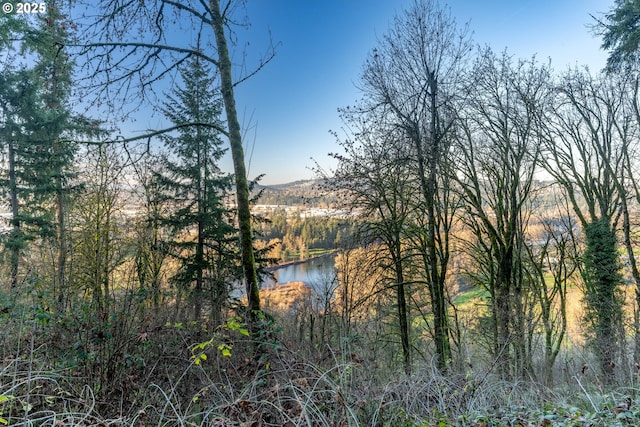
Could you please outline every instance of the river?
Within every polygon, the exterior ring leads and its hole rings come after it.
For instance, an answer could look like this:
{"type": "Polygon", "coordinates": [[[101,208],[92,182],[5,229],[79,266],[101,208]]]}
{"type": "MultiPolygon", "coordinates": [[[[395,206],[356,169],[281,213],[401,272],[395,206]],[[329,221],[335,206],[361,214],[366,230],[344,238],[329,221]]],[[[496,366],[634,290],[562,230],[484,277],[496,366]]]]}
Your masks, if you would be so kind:
{"type": "Polygon", "coordinates": [[[301,263],[288,265],[278,268],[272,271],[276,280],[264,280],[262,286],[273,286],[277,284],[283,284],[293,282],[303,282],[308,286],[315,289],[322,289],[332,280],[335,273],[335,256],[334,254],[311,259],[301,263]]]}

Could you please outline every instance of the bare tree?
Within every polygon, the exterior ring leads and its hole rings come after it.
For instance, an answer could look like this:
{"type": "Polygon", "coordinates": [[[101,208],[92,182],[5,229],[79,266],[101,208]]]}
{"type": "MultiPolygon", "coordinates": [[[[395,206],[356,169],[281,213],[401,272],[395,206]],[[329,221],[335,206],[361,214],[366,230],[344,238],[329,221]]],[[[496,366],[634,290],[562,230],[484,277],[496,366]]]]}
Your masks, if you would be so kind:
{"type": "Polygon", "coordinates": [[[155,173],[162,172],[162,165],[159,158],[149,157],[142,161],[132,164],[138,185],[134,193],[141,202],[142,211],[135,227],[136,232],[135,239],[135,264],[138,282],[142,290],[148,292],[155,315],[160,314],[162,285],[166,282],[164,265],[169,253],[169,248],[166,242],[169,238],[171,231],[161,223],[161,218],[168,215],[170,207],[168,202],[162,198],[162,187],[155,177],[155,173]]]}
{"type": "Polygon", "coordinates": [[[398,324],[405,371],[408,375],[411,371],[411,354],[408,300],[407,296],[410,278],[406,271],[409,255],[406,243],[411,217],[418,217],[416,204],[411,201],[418,184],[411,169],[410,152],[406,144],[401,142],[404,137],[402,132],[385,130],[380,121],[362,118],[359,114],[354,117],[345,112],[345,119],[355,130],[354,139],[345,139],[340,144],[345,153],[332,155],[339,161],[338,166],[330,182],[331,188],[345,195],[348,207],[357,210],[360,242],[363,246],[381,245],[385,250],[378,252],[378,256],[370,257],[369,262],[382,266],[389,272],[389,282],[387,286],[395,290],[398,324]]]}
{"type": "Polygon", "coordinates": [[[623,126],[617,127],[617,132],[622,142],[621,148],[624,159],[623,173],[617,176],[618,189],[623,195],[620,199],[621,205],[623,241],[625,247],[632,278],[635,284],[635,300],[634,329],[635,337],[634,360],[638,360],[640,356],[640,271],[639,262],[634,251],[634,247],[637,243],[637,238],[635,230],[637,225],[637,218],[634,218],[634,212],[640,204],[640,188],[639,184],[640,174],[639,165],[637,160],[640,147],[638,143],[638,137],[640,130],[640,108],[639,104],[640,88],[640,77],[637,71],[618,74],[611,74],[610,77],[619,80],[618,86],[625,101],[625,109],[632,117],[631,122],[625,120],[623,126]]]}
{"type": "Polygon", "coordinates": [[[387,273],[374,261],[378,255],[379,247],[369,246],[370,247],[346,248],[337,254],[335,262],[337,281],[335,308],[340,317],[340,339],[339,343],[342,351],[352,351],[349,347],[353,336],[359,336],[368,337],[372,345],[372,352],[366,355],[373,361],[377,358],[373,357],[381,348],[380,342],[384,332],[383,318],[384,318],[383,308],[388,306],[388,294],[384,278],[387,273]]]}
{"type": "Polygon", "coordinates": [[[74,265],[76,282],[82,287],[81,291],[91,296],[94,312],[97,318],[103,321],[108,317],[114,298],[115,284],[114,273],[117,267],[125,261],[129,249],[122,226],[123,195],[120,184],[124,169],[121,155],[114,145],[90,147],[85,154],[86,161],[83,172],[85,180],[85,188],[81,196],[81,202],[74,205],[69,218],[74,228],[70,237],[74,244],[71,250],[75,259],[74,265]]]}
{"type": "Polygon", "coordinates": [[[526,316],[531,282],[526,274],[527,244],[525,233],[531,213],[530,205],[534,190],[534,176],[540,152],[538,123],[543,106],[549,99],[548,82],[550,78],[550,69],[539,65],[533,60],[514,63],[506,53],[498,57],[488,48],[478,58],[473,74],[473,93],[461,115],[464,119],[459,134],[457,180],[463,201],[465,213],[462,219],[476,236],[473,251],[478,271],[485,273],[480,282],[486,287],[491,297],[493,342],[493,354],[503,377],[523,376],[531,372],[531,356],[527,349],[527,331],[526,316]]]}
{"type": "Polygon", "coordinates": [[[614,367],[622,354],[623,327],[622,301],[620,291],[621,277],[617,251],[616,232],[619,220],[622,195],[619,178],[624,175],[624,142],[619,132],[630,118],[624,115],[622,89],[617,82],[603,77],[593,77],[586,71],[572,70],[567,73],[557,87],[558,95],[548,137],[545,141],[545,168],[564,189],[585,236],[585,247],[581,272],[585,286],[585,318],[593,334],[591,340],[606,382],[614,381],[614,367]]]}
{"type": "Polygon", "coordinates": [[[444,212],[437,207],[446,205],[441,198],[446,194],[438,190],[447,186],[446,166],[453,120],[453,101],[460,93],[460,81],[465,60],[471,50],[471,42],[467,28],[459,29],[449,11],[443,8],[434,0],[415,1],[408,10],[396,17],[391,28],[365,61],[361,83],[365,103],[358,108],[363,112],[376,110],[381,117],[401,131],[414,153],[412,165],[415,169],[425,213],[426,237],[425,245],[426,281],[430,294],[434,320],[434,338],[438,364],[443,369],[451,358],[445,284],[449,257],[448,237],[450,221],[439,216],[444,212]]]}
{"type": "Polygon", "coordinates": [[[566,335],[568,323],[567,308],[567,292],[568,286],[577,282],[577,273],[579,265],[577,242],[579,229],[575,219],[570,212],[571,208],[567,204],[567,200],[561,192],[561,188],[556,183],[545,192],[553,204],[545,207],[544,212],[536,216],[535,220],[541,231],[535,238],[539,241],[538,245],[529,248],[531,261],[531,278],[535,282],[533,291],[539,308],[537,317],[543,336],[543,360],[542,373],[545,383],[550,386],[554,383],[553,369],[566,335]],[[549,272],[552,280],[546,279],[549,272]]]}

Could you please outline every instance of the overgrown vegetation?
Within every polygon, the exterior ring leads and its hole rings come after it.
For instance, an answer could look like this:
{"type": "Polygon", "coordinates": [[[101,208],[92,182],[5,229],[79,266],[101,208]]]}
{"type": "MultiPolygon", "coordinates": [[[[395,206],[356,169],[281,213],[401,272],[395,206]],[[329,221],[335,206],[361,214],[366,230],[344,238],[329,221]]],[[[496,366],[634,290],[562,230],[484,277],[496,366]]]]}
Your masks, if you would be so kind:
{"type": "MultiPolygon", "coordinates": [[[[4,225],[0,288],[0,424],[6,425],[415,426],[622,426],[639,424],[640,280],[636,260],[640,198],[637,155],[640,132],[640,81],[633,55],[615,56],[616,66],[597,76],[579,68],[555,76],[549,65],[493,53],[489,47],[474,53],[468,28],[458,27],[446,8],[430,0],[417,1],[399,15],[366,60],[361,78],[362,101],[340,111],[350,133],[337,136],[341,152],[332,154],[338,165],[307,198],[286,191],[271,199],[276,202],[297,200],[324,210],[315,215],[278,209],[249,211],[262,197],[247,181],[233,88],[247,76],[233,76],[226,31],[233,22],[234,3],[121,2],[106,0],[99,5],[98,19],[76,16],[74,7],[51,0],[42,16],[0,15],[0,39],[6,64],[0,79],[0,105],[3,197],[10,210],[4,225]],[[334,272],[311,284],[296,283],[259,292],[258,281],[271,263],[337,250],[334,272]],[[113,138],[120,130],[76,112],[76,103],[123,118],[132,98],[163,113],[171,124],[141,137],[113,138]],[[175,46],[162,43],[183,18],[199,29],[193,45],[175,46]],[[230,143],[235,174],[224,175],[219,168],[225,138],[230,143]],[[171,89],[159,96],[159,82],[173,77],[171,89]]],[[[621,23],[635,1],[621,2],[607,19],[621,23]]],[[[629,49],[617,25],[604,44],[629,49]]],[[[257,71],[273,56],[269,51],[257,71]]]]}

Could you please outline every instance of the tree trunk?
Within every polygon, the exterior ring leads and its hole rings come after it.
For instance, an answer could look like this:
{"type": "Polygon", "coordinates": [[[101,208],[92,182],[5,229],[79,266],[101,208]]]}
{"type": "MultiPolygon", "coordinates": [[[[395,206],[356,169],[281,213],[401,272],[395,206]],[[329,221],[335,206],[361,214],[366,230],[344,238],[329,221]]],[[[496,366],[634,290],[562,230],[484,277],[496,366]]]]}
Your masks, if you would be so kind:
{"type": "Polygon", "coordinates": [[[428,200],[427,200],[429,228],[429,242],[431,285],[433,289],[434,330],[436,339],[436,347],[438,351],[440,369],[444,369],[451,359],[451,352],[449,338],[448,314],[446,309],[445,292],[444,269],[440,269],[436,248],[436,235],[440,232],[436,218],[437,184],[437,175],[438,167],[441,162],[440,143],[440,135],[438,131],[437,97],[438,89],[438,84],[435,72],[431,72],[430,76],[431,97],[430,95],[431,109],[430,135],[431,143],[429,161],[428,200]]]}
{"type": "Polygon", "coordinates": [[[65,308],[66,288],[67,290],[66,275],[67,247],[66,225],[65,206],[63,185],[59,173],[56,185],[56,197],[55,201],[57,222],[57,278],[59,294],[58,297],[58,309],[60,313],[64,312],[65,308]]]}
{"type": "MultiPolygon", "coordinates": [[[[58,112],[62,105],[62,101],[66,96],[63,80],[66,75],[66,68],[69,64],[65,60],[65,54],[61,45],[59,50],[55,51],[56,47],[50,46],[46,55],[43,59],[48,62],[51,69],[51,74],[47,79],[45,90],[46,110],[56,115],[53,127],[49,132],[51,137],[51,149],[55,170],[54,178],[55,182],[54,198],[56,219],[56,243],[57,247],[55,271],[58,292],[57,309],[60,314],[66,310],[67,286],[66,279],[67,243],[66,229],[64,167],[66,163],[63,143],[58,140],[63,130],[64,120],[58,112]]],[[[45,21],[51,36],[58,36],[63,25],[62,18],[59,12],[56,2],[48,6],[48,15],[45,21]]]]}
{"type": "Polygon", "coordinates": [[[201,317],[203,292],[204,246],[204,231],[203,216],[201,209],[202,199],[198,203],[198,211],[199,209],[197,229],[198,228],[196,255],[196,284],[193,295],[194,309],[194,321],[199,321],[201,317]]]}
{"type": "Polygon", "coordinates": [[[19,266],[20,248],[22,236],[21,235],[21,226],[18,215],[19,215],[19,209],[17,191],[17,185],[15,165],[15,156],[14,143],[10,140],[8,144],[9,182],[10,201],[11,205],[12,219],[11,223],[12,227],[10,262],[10,279],[11,288],[17,288],[19,266]]]}
{"type": "Polygon", "coordinates": [[[440,161],[440,136],[438,130],[437,98],[438,90],[438,83],[435,74],[432,70],[429,74],[428,86],[430,90],[430,95],[429,99],[431,116],[430,121],[428,153],[429,158],[425,159],[425,155],[419,133],[415,131],[414,143],[417,151],[418,169],[421,188],[426,205],[428,234],[427,239],[428,263],[427,267],[428,283],[434,318],[434,336],[438,366],[441,370],[445,368],[451,359],[451,351],[449,339],[449,327],[446,307],[443,272],[439,267],[436,244],[436,236],[439,232],[436,219],[437,179],[437,172],[440,161]],[[425,166],[425,160],[428,167],[428,172],[425,166]]]}
{"type": "Polygon", "coordinates": [[[253,328],[256,324],[257,316],[260,311],[259,287],[254,254],[250,207],[249,188],[247,180],[240,124],[238,120],[235,102],[231,69],[231,64],[225,35],[223,18],[221,14],[219,0],[210,0],[210,7],[212,14],[212,25],[216,39],[223,100],[225,107],[235,177],[237,209],[240,235],[242,266],[246,283],[246,292],[248,301],[249,317],[253,328]]]}
{"type": "MultiPolygon", "coordinates": [[[[104,248],[104,256],[102,268],[102,277],[104,304],[104,315],[105,317],[109,315],[111,298],[110,284],[111,262],[112,250],[110,234],[111,230],[112,208],[113,210],[112,199],[112,195],[104,194],[108,201],[105,207],[105,222],[103,231],[99,234],[100,238],[104,243],[100,245],[104,248]]],[[[104,188],[105,193],[108,192],[106,182],[104,188]]],[[[109,179],[106,175],[103,179],[109,179]]]]}
{"type": "MultiPolygon", "coordinates": [[[[636,311],[640,310],[640,273],[635,255],[633,249],[631,238],[631,224],[629,211],[625,191],[620,191],[624,196],[620,198],[623,221],[623,238],[632,274],[635,284],[635,293],[636,311]]],[[[634,358],[636,361],[640,360],[640,325],[636,313],[634,324],[634,330],[635,334],[634,341],[634,358]]],[[[621,184],[621,190],[625,190],[621,184]]]]}
{"type": "Polygon", "coordinates": [[[396,281],[396,286],[397,306],[399,321],[400,335],[403,354],[403,358],[404,370],[407,375],[411,375],[411,357],[409,333],[408,313],[406,299],[404,276],[401,253],[400,252],[400,242],[398,241],[395,249],[393,250],[396,252],[394,258],[396,281]]]}
{"type": "Polygon", "coordinates": [[[592,221],[585,227],[586,247],[584,258],[586,274],[586,291],[585,296],[587,320],[591,323],[595,337],[595,348],[601,367],[605,382],[610,385],[614,382],[616,356],[620,354],[622,344],[619,334],[619,327],[622,323],[622,303],[620,299],[618,286],[622,283],[617,260],[618,255],[615,232],[610,222],[606,220],[592,221]]]}
{"type": "Polygon", "coordinates": [[[193,295],[194,311],[194,321],[199,321],[201,317],[202,307],[203,287],[204,253],[205,246],[204,237],[205,229],[204,231],[205,207],[207,199],[205,179],[207,174],[202,172],[206,170],[206,152],[202,156],[200,143],[201,137],[198,127],[197,132],[197,139],[198,143],[197,152],[197,157],[198,175],[196,184],[197,228],[197,241],[195,258],[196,268],[196,284],[193,295]],[[204,167],[201,165],[205,163],[204,167]]]}
{"type": "Polygon", "coordinates": [[[500,263],[496,280],[497,303],[496,307],[498,311],[497,315],[498,323],[498,353],[496,357],[501,375],[503,379],[507,380],[511,379],[511,357],[510,352],[511,338],[511,322],[512,318],[511,313],[512,308],[511,299],[511,285],[512,271],[513,249],[504,247],[504,251],[501,255],[500,263]]]}

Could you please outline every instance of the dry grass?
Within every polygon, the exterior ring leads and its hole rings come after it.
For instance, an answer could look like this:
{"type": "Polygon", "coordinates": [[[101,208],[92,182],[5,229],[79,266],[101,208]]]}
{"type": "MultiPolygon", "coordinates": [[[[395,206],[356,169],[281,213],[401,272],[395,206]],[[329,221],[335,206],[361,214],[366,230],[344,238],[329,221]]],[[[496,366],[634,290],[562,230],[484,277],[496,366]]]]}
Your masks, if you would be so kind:
{"type": "Polygon", "coordinates": [[[608,395],[593,388],[587,379],[557,392],[531,382],[501,382],[486,372],[443,375],[430,365],[419,367],[411,376],[399,375],[391,380],[378,380],[378,373],[338,352],[332,353],[333,362],[324,368],[280,347],[275,340],[264,349],[263,357],[257,364],[247,358],[252,347],[250,342],[236,341],[230,358],[212,352],[205,363],[197,365],[181,350],[176,348],[152,365],[146,365],[147,381],[140,381],[134,398],[121,398],[119,402],[100,402],[101,391],[86,377],[78,377],[72,369],[56,371],[45,367],[51,363],[40,349],[34,347],[29,359],[21,356],[4,362],[0,375],[0,422],[22,426],[235,426],[239,427],[288,426],[502,426],[517,425],[507,420],[521,420],[520,426],[555,425],[589,426],[618,424],[587,423],[589,416],[616,418],[614,408],[619,401],[631,408],[635,404],[621,395],[608,395]],[[540,424],[544,416],[562,418],[566,424],[540,424]],[[571,417],[586,420],[569,425],[571,417]]]}
{"type": "MultiPolygon", "coordinates": [[[[229,329],[207,330],[203,324],[176,324],[144,317],[131,319],[124,329],[117,315],[111,324],[109,319],[98,331],[105,334],[101,340],[78,312],[68,318],[46,320],[33,305],[16,306],[0,316],[3,327],[0,331],[0,424],[24,426],[226,426],[249,427],[284,426],[509,426],[521,421],[520,426],[552,425],[556,426],[635,425],[631,424],[599,424],[591,419],[616,420],[620,412],[635,423],[637,417],[636,388],[633,384],[615,394],[599,388],[597,377],[589,370],[584,376],[578,371],[585,355],[564,353],[563,360],[568,360],[566,382],[559,381],[557,389],[546,388],[532,381],[501,381],[492,375],[491,366],[476,362],[465,371],[442,374],[428,362],[417,360],[412,376],[400,375],[401,367],[377,359],[373,364],[367,356],[368,344],[353,337],[333,336],[320,351],[307,353],[286,348],[289,337],[270,333],[263,337],[258,355],[251,339],[229,329]],[[207,358],[196,365],[191,348],[213,337],[215,342],[206,349],[207,358]],[[230,344],[231,356],[226,358],[216,347],[220,343],[230,344]],[[544,417],[553,418],[553,424],[541,424],[544,417]]],[[[308,289],[300,283],[263,293],[263,300],[270,300],[276,309],[289,313],[299,301],[308,297],[308,289]]],[[[393,352],[391,348],[376,348],[380,354],[393,352]]],[[[280,325],[270,325],[270,331],[277,330],[280,325]]]]}
{"type": "Polygon", "coordinates": [[[263,309],[274,312],[286,313],[290,312],[310,298],[312,291],[307,285],[302,282],[290,282],[292,283],[283,284],[267,288],[260,289],[260,297],[263,309]]]}

